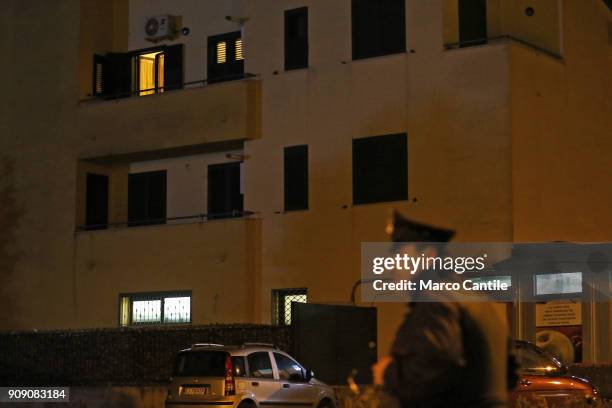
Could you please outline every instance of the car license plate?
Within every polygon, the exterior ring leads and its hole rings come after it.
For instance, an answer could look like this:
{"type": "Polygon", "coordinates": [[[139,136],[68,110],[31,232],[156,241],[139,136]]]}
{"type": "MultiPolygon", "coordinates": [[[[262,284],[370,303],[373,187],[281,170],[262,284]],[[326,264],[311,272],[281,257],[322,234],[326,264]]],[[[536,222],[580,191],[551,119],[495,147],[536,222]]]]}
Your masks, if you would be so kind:
{"type": "Polygon", "coordinates": [[[184,388],[184,391],[185,395],[190,396],[204,396],[208,394],[208,386],[188,386],[184,388]]]}

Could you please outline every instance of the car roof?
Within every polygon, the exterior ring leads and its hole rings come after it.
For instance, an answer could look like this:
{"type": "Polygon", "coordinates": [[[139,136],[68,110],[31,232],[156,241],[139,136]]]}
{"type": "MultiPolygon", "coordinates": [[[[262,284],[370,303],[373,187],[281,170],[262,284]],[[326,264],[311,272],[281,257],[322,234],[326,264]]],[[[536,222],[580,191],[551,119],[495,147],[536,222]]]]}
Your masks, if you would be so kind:
{"type": "Polygon", "coordinates": [[[184,353],[208,351],[220,351],[227,352],[233,356],[245,356],[255,352],[266,352],[271,351],[278,352],[282,354],[287,354],[272,344],[262,343],[246,343],[242,345],[226,345],[210,343],[196,343],[189,348],[181,350],[179,353],[184,353]]]}

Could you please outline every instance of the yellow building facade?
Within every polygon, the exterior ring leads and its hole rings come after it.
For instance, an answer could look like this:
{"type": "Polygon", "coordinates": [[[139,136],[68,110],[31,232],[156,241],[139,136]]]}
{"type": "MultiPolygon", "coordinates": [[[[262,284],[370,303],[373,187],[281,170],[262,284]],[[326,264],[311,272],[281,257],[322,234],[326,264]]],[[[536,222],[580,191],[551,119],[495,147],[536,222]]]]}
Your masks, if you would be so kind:
{"type": "MultiPolygon", "coordinates": [[[[3,291],[1,329],[116,327],[122,323],[122,299],[144,293],[188,293],[190,324],[273,322],[273,290],[305,288],[309,303],[348,303],[352,284],[360,278],[360,242],[386,241],[384,226],[390,210],[396,209],[412,218],[457,230],[456,240],[468,242],[612,241],[612,218],[609,213],[612,145],[611,50],[612,14],[602,0],[486,0],[486,37],[477,44],[462,43],[458,0],[405,0],[405,51],[367,58],[353,58],[351,1],[298,0],[212,1],[113,0],[27,1],[8,0],[0,17],[3,42],[5,94],[1,99],[0,157],[3,167],[0,189],[0,266],[3,291]],[[352,142],[358,138],[405,133],[407,141],[407,198],[398,201],[354,204],[352,142]],[[94,56],[131,53],[182,44],[181,88],[169,89],[169,76],[145,83],[167,84],[151,94],[112,98],[96,97],[96,74],[103,78],[94,56]],[[164,224],[130,226],[130,174],[163,170],[167,180],[164,224]],[[243,200],[241,216],[210,219],[210,166],[240,161],[240,194],[243,200]],[[284,203],[284,148],[299,145],[308,145],[308,200],[304,210],[286,211],[284,203]],[[308,63],[306,69],[284,70],[284,12],[308,7],[308,63]],[[87,174],[103,175],[107,181],[107,225],[104,229],[83,228],[87,223],[87,174]],[[216,57],[233,56],[245,75],[234,81],[206,81],[211,62],[210,38],[230,32],[238,37],[217,42],[216,57]],[[145,30],[149,17],[172,16],[175,27],[167,37],[152,42],[145,30]]],[[[610,302],[585,309],[585,361],[610,360],[610,302]]],[[[378,319],[379,353],[385,354],[405,308],[398,304],[380,304],[378,319]]],[[[534,339],[533,305],[515,305],[514,336],[534,339]]]]}

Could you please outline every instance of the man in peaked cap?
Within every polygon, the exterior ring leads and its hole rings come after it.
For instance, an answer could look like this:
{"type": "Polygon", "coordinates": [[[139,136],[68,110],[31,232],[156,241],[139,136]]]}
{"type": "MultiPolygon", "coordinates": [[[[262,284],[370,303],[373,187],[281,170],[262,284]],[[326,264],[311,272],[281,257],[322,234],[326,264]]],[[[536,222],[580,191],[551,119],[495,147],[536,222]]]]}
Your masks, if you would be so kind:
{"type": "Polygon", "coordinates": [[[395,243],[422,242],[439,242],[443,243],[448,242],[454,237],[455,231],[447,229],[436,227],[426,224],[413,221],[406,218],[395,210],[392,217],[389,221],[386,227],[387,234],[391,237],[391,241],[395,243]]]}
{"type": "MultiPolygon", "coordinates": [[[[391,355],[383,358],[373,366],[374,382],[398,399],[402,407],[444,407],[497,408],[506,406],[507,392],[508,329],[504,310],[496,304],[486,302],[470,303],[458,301],[449,294],[423,302],[413,302],[396,334],[391,350],[391,355]]],[[[424,224],[410,220],[395,212],[386,230],[394,243],[394,251],[414,256],[423,252],[427,256],[440,256],[440,246],[426,244],[436,242],[447,243],[454,235],[454,231],[424,224]]]]}

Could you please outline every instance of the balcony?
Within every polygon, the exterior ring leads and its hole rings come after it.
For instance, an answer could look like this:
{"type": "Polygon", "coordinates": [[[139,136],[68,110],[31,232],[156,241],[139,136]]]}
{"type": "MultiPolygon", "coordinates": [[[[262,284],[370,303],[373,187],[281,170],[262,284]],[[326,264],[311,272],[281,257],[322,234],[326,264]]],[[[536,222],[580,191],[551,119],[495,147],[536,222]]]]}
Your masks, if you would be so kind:
{"type": "Polygon", "coordinates": [[[203,222],[194,222],[125,228],[111,227],[106,230],[76,232],[75,238],[75,271],[78,299],[79,321],[82,326],[99,325],[102,320],[106,326],[116,326],[118,297],[120,293],[130,293],[175,290],[188,290],[193,292],[192,324],[221,322],[219,315],[231,322],[244,322],[252,320],[253,288],[256,282],[257,258],[256,245],[260,228],[260,220],[248,218],[230,218],[203,222]]]}
{"type": "Polygon", "coordinates": [[[80,155],[84,157],[100,157],[137,152],[170,149],[214,143],[256,139],[260,137],[261,129],[261,82],[253,77],[245,79],[212,84],[207,84],[203,81],[186,84],[184,88],[151,95],[106,100],[96,99],[81,101],[78,111],[78,126],[83,145],[80,155]]]}

